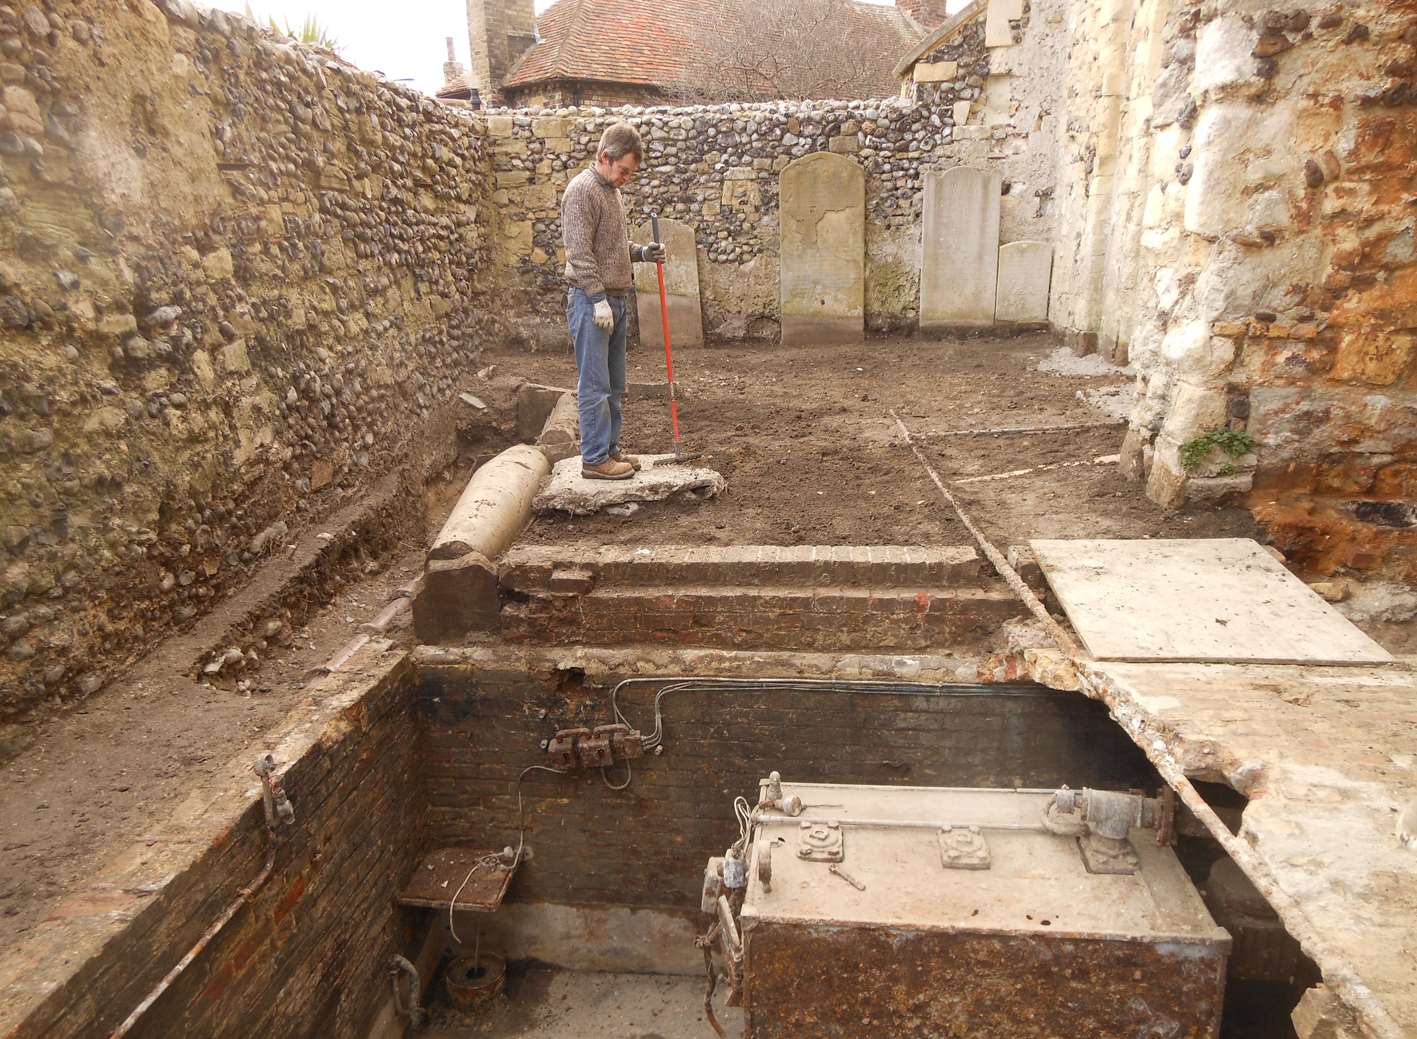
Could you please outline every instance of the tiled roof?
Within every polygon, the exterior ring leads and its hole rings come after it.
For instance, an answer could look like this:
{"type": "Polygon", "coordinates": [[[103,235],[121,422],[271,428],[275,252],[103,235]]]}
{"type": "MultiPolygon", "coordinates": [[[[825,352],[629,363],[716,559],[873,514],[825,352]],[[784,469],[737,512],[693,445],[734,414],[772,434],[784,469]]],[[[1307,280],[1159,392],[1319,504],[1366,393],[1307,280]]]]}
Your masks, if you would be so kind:
{"type": "MultiPolygon", "coordinates": [[[[662,87],[684,84],[702,40],[721,30],[728,5],[722,0],[559,0],[536,20],[540,41],[523,54],[512,69],[503,86],[516,87],[560,79],[596,81],[662,87]]],[[[922,27],[893,6],[857,2],[856,8],[872,16],[893,46],[898,42],[900,52],[910,47],[922,36],[922,27]]],[[[816,0],[763,0],[769,3],[812,3],[816,0]]]]}

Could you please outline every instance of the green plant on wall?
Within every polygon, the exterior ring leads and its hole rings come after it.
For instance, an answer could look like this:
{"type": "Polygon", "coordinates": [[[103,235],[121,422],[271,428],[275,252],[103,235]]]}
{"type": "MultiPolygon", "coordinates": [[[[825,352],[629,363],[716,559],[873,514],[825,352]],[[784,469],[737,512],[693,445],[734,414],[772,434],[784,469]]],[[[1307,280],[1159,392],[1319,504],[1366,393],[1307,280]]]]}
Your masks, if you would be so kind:
{"type": "MultiPolygon", "coordinates": [[[[1205,461],[1214,449],[1219,449],[1233,459],[1250,452],[1254,446],[1253,438],[1246,432],[1227,428],[1220,428],[1196,437],[1181,446],[1179,453],[1181,465],[1186,472],[1193,471],[1205,461]]],[[[1220,475],[1230,475],[1235,471],[1233,465],[1226,463],[1220,475]]]]}
{"type": "MultiPolygon", "coordinates": [[[[273,17],[266,18],[266,23],[272,32],[285,36],[295,41],[324,48],[337,53],[341,44],[314,16],[307,16],[298,28],[293,27],[288,21],[283,26],[273,17]]],[[[245,9],[246,16],[254,22],[260,22],[248,3],[245,9]]]]}

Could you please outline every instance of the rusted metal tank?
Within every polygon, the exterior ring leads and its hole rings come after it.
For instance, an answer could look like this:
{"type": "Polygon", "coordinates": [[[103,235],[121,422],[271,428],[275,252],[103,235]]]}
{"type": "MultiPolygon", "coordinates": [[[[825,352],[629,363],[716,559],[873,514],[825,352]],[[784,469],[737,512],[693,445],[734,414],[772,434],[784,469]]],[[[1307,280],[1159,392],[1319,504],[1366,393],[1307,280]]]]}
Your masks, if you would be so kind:
{"type": "Polygon", "coordinates": [[[1093,872],[1079,845],[1087,836],[1061,831],[1051,792],[782,784],[781,798],[801,797],[802,815],[761,812],[747,856],[747,883],[739,916],[743,1000],[750,1039],[871,1036],[875,1039],[1167,1036],[1171,1039],[1200,1039],[1217,1036],[1230,938],[1213,920],[1170,848],[1158,846],[1153,830],[1131,829],[1120,853],[1134,871],[1093,872]]]}

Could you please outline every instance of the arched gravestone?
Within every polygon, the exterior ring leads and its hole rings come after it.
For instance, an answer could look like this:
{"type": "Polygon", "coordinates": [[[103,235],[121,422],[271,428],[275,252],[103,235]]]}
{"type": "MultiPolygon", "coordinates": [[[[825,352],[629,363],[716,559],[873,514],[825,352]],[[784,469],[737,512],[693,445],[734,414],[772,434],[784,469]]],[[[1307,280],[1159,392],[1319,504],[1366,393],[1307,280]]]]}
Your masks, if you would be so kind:
{"type": "Polygon", "coordinates": [[[780,179],[780,236],[781,343],[785,344],[860,342],[864,337],[865,262],[865,172],[853,161],[835,153],[816,153],[796,159],[783,170],[780,179]]]}
{"type": "Polygon", "coordinates": [[[1028,323],[1047,322],[1052,261],[1052,246],[1046,242],[1030,241],[1019,241],[1005,244],[999,248],[995,313],[995,320],[999,322],[1028,323]]]}
{"type": "MultiPolygon", "coordinates": [[[[694,228],[684,223],[662,217],[659,222],[661,236],[667,251],[667,261],[664,266],[665,284],[669,310],[671,342],[673,346],[697,346],[703,344],[703,326],[694,228]]],[[[662,349],[664,344],[656,266],[651,263],[635,264],[635,284],[641,345],[645,347],[662,349]]],[[[631,237],[636,243],[649,243],[652,239],[651,225],[647,223],[634,228],[631,237]]]]}
{"type": "Polygon", "coordinates": [[[994,318],[999,242],[1001,175],[964,166],[942,171],[929,171],[925,174],[921,282],[920,330],[928,333],[959,326],[992,324],[994,318]]]}

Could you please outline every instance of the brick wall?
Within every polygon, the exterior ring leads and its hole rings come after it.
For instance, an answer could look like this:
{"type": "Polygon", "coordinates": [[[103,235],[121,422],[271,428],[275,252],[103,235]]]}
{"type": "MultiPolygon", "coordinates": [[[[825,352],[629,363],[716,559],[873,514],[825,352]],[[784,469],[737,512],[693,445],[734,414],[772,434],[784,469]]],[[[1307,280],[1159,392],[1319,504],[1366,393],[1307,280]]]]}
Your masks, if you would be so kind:
{"type": "MultiPolygon", "coordinates": [[[[632,785],[624,792],[609,791],[596,771],[565,778],[534,772],[524,786],[528,839],[536,855],[515,882],[512,897],[518,900],[686,908],[697,907],[703,864],[735,838],[731,802],[737,794],[753,799],[759,779],[775,768],[791,780],[920,785],[1139,786],[1151,783],[1149,766],[1100,705],[1076,696],[1029,688],[992,687],[955,696],[924,693],[883,695],[837,690],[787,693],[671,694],[664,699],[665,754],[636,761],[632,785]]],[[[503,845],[516,840],[515,777],[528,765],[546,763],[538,744],[560,727],[609,723],[608,689],[582,685],[571,672],[551,674],[428,664],[421,667],[418,696],[431,844],[503,845]]],[[[642,687],[621,698],[622,710],[645,732],[652,727],[651,695],[642,687]]]]}
{"type": "Polygon", "coordinates": [[[982,558],[971,548],[808,546],[655,547],[648,550],[610,547],[588,550],[528,547],[514,548],[500,564],[501,634],[506,641],[539,645],[685,645],[746,649],[939,651],[984,640],[1023,609],[1013,592],[986,576],[982,558]]]}
{"type": "MultiPolygon", "coordinates": [[[[273,876],[129,1033],[138,1039],[178,1036],[241,1039],[256,1035],[361,1039],[388,994],[386,966],[392,952],[408,952],[407,919],[394,912],[391,900],[411,873],[424,838],[425,822],[412,717],[409,710],[410,671],[401,655],[344,714],[340,737],[319,743],[290,768],[284,783],[297,812],[293,826],[284,829],[273,876]]],[[[258,803],[192,867],[172,878],[127,927],[84,964],[8,1037],[14,1039],[51,1039],[108,1034],[260,871],[266,854],[262,811],[258,803]]],[[[64,927],[64,907],[54,917],[64,927]]]]}

